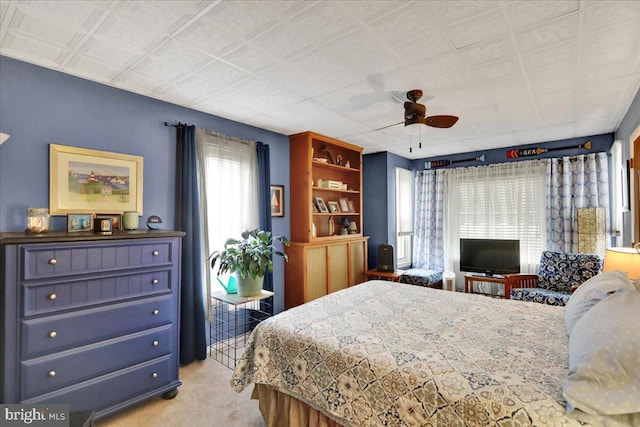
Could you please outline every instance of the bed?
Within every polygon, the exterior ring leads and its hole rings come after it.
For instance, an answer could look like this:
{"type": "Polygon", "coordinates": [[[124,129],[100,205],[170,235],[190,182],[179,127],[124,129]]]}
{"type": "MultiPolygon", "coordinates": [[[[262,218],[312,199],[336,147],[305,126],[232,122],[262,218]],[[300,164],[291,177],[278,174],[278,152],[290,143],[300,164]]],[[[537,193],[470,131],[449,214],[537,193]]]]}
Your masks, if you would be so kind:
{"type": "Polygon", "coordinates": [[[358,427],[363,426],[579,426],[583,424],[566,415],[562,384],[568,373],[568,343],[563,308],[439,290],[399,283],[373,280],[344,290],[281,313],[259,324],[252,334],[232,376],[231,385],[237,392],[254,383],[253,397],[260,399],[260,408],[268,426],[294,425],[358,427]]]}

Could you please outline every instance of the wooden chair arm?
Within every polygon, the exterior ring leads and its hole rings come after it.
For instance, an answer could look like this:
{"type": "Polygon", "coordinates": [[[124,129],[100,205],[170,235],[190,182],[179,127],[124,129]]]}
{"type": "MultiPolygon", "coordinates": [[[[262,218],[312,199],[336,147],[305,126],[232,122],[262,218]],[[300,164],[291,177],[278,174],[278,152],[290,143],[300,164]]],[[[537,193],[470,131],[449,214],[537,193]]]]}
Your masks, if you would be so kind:
{"type": "Polygon", "coordinates": [[[503,276],[504,278],[504,299],[510,299],[510,293],[513,288],[537,287],[537,275],[525,274],[508,274],[503,276]]]}

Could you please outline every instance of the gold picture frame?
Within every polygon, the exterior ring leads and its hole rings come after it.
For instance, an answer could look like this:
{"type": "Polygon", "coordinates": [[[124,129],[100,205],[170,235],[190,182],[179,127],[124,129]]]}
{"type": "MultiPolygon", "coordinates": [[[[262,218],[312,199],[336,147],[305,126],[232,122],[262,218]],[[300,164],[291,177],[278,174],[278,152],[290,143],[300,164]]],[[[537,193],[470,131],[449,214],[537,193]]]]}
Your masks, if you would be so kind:
{"type": "Polygon", "coordinates": [[[124,211],[135,211],[142,215],[143,210],[143,156],[138,156],[59,145],[50,143],[50,178],[49,207],[51,215],[63,215],[71,213],[120,213],[124,211]]]}

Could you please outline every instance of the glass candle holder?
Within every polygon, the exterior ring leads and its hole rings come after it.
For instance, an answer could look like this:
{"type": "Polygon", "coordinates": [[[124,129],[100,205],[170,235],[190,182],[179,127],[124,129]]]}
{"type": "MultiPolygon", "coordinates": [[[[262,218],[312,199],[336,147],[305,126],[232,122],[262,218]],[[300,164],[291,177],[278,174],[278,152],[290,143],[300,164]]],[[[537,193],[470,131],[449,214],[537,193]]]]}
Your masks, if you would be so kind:
{"type": "Polygon", "coordinates": [[[45,233],[49,231],[50,221],[49,210],[46,208],[28,208],[27,211],[27,228],[26,230],[28,233],[37,234],[45,233]]]}

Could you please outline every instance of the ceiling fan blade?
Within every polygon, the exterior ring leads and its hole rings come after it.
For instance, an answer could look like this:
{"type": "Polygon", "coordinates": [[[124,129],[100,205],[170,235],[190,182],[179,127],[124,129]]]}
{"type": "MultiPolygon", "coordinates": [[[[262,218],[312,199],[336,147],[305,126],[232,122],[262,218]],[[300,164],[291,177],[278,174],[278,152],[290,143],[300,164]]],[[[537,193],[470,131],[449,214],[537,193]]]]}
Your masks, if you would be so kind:
{"type": "Polygon", "coordinates": [[[459,117],[455,116],[447,115],[436,115],[432,116],[426,117],[426,125],[433,127],[440,128],[450,128],[458,121],[459,117]]]}
{"type": "Polygon", "coordinates": [[[376,129],[372,130],[374,131],[377,131],[385,129],[405,123],[404,119],[403,121],[386,126],[376,129]]]}

